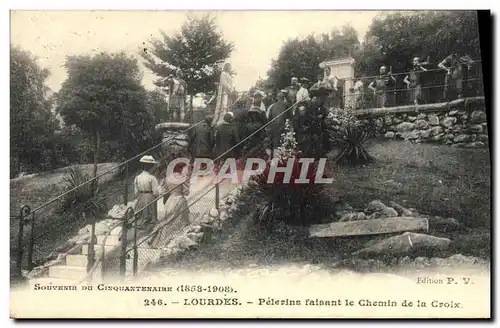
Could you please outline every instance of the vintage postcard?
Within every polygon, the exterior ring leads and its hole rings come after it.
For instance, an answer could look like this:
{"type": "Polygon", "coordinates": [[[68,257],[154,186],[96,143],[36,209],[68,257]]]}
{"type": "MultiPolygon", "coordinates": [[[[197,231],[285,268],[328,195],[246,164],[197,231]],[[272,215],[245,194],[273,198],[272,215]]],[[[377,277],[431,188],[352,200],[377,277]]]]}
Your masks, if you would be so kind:
{"type": "Polygon", "coordinates": [[[491,94],[485,91],[484,74],[492,65],[486,58],[489,11],[135,11],[44,11],[11,10],[10,57],[10,318],[427,318],[490,318],[491,193],[490,131],[491,94]]]}

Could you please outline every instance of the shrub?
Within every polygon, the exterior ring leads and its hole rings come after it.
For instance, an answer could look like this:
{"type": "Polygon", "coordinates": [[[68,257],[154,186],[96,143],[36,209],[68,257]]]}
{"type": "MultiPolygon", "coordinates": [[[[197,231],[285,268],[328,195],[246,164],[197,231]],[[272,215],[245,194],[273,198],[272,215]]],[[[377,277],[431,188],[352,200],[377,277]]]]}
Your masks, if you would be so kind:
{"type": "Polygon", "coordinates": [[[335,109],[330,111],[327,120],[327,126],[330,142],[338,146],[340,151],[334,160],[338,164],[348,164],[352,165],[365,164],[373,161],[374,159],[365,148],[366,142],[372,138],[374,131],[371,125],[364,124],[359,120],[356,117],[354,110],[347,108],[343,110],[339,110],[335,109]]]}
{"type": "Polygon", "coordinates": [[[272,162],[268,161],[266,169],[260,174],[252,177],[248,186],[248,192],[252,194],[254,204],[257,204],[254,218],[259,225],[272,229],[275,222],[280,221],[292,225],[306,225],[320,222],[322,218],[331,212],[331,201],[324,184],[315,184],[314,180],[316,176],[318,166],[317,162],[310,164],[307,173],[306,177],[311,182],[304,184],[295,184],[294,181],[300,177],[303,163],[299,163],[300,159],[294,132],[288,121],[282,134],[281,145],[278,149],[277,165],[282,168],[288,160],[293,160],[293,167],[290,181],[284,181],[284,173],[277,173],[271,183],[268,182],[269,175],[272,162]]]}
{"type": "Polygon", "coordinates": [[[107,210],[104,193],[99,188],[97,180],[80,186],[80,185],[92,179],[90,174],[84,172],[77,166],[69,167],[69,175],[63,178],[63,182],[65,185],[65,191],[69,191],[79,186],[76,190],[70,192],[65,196],[63,198],[60,209],[60,212],[64,212],[70,210],[78,208],[81,212],[91,216],[95,216],[107,210]]]}

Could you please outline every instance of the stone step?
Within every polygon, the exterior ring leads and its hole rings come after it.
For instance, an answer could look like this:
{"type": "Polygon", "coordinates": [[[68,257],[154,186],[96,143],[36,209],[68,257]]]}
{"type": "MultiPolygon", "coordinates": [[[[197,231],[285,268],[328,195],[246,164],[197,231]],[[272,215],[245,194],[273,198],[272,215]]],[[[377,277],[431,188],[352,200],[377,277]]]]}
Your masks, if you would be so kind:
{"type": "Polygon", "coordinates": [[[30,279],[28,281],[29,286],[35,286],[35,284],[46,285],[44,286],[50,285],[65,286],[69,286],[75,284],[75,280],[69,279],[60,278],[46,277],[42,277],[38,278],[30,279]]]}
{"type": "Polygon", "coordinates": [[[121,244],[120,243],[120,236],[118,235],[110,235],[108,236],[104,235],[95,236],[97,237],[97,245],[103,245],[103,242],[105,242],[105,245],[109,246],[113,246],[121,244]]]}
{"type": "Polygon", "coordinates": [[[88,259],[87,255],[74,255],[70,254],[66,256],[66,265],[69,266],[82,267],[86,267],[88,259]]]}
{"type": "MultiPolygon", "coordinates": [[[[118,246],[114,246],[106,245],[105,247],[104,245],[105,253],[106,255],[110,253],[112,251],[120,247],[118,246]]],[[[94,251],[96,256],[102,253],[103,246],[99,245],[94,245],[94,251]]],[[[89,247],[89,245],[82,245],[82,254],[84,255],[88,255],[89,247]]]]}
{"type": "Polygon", "coordinates": [[[428,231],[429,227],[428,219],[424,218],[408,217],[392,217],[388,218],[342,222],[336,222],[329,224],[312,225],[309,230],[310,234],[310,237],[333,237],[352,236],[373,235],[399,232],[420,231],[428,231]]]}
{"type": "Polygon", "coordinates": [[[76,281],[77,281],[85,277],[86,273],[86,267],[68,266],[60,265],[62,266],[53,266],[49,268],[49,277],[53,278],[57,278],[70,279],[76,281]]]}

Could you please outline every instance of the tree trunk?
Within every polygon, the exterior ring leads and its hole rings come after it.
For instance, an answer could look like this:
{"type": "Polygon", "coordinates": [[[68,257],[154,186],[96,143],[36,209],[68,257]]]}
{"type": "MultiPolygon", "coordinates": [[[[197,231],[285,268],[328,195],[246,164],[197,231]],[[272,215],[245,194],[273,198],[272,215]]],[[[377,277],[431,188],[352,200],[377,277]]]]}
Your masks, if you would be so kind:
{"type": "Polygon", "coordinates": [[[193,107],[193,95],[191,95],[190,98],[190,104],[189,108],[190,114],[190,122],[188,122],[192,125],[194,121],[193,116],[194,116],[193,107]]]}

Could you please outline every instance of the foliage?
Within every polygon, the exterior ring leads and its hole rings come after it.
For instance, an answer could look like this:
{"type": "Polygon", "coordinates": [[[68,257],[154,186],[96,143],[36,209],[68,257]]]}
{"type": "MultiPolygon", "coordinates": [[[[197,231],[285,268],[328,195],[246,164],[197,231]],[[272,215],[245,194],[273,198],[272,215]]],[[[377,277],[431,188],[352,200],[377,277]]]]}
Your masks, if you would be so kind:
{"type": "Polygon", "coordinates": [[[253,195],[257,208],[255,218],[258,224],[271,228],[279,221],[293,225],[306,225],[315,223],[327,215],[331,209],[331,201],[324,184],[318,184],[314,182],[318,169],[318,162],[310,163],[305,179],[309,179],[309,183],[294,183],[300,177],[303,165],[297,155],[299,151],[290,122],[287,119],[285,130],[281,139],[281,144],[278,148],[278,157],[274,163],[268,161],[266,169],[261,174],[253,176],[249,184],[249,192],[253,195]],[[290,181],[285,181],[285,174],[281,172],[277,173],[273,179],[269,177],[272,164],[281,167],[287,166],[290,160],[293,165],[290,181]]]}
{"type": "Polygon", "coordinates": [[[66,195],[61,204],[60,211],[62,212],[76,208],[79,208],[78,212],[87,214],[93,216],[95,216],[107,210],[105,199],[105,194],[100,190],[96,180],[85,184],[86,185],[80,186],[80,185],[88,181],[92,178],[88,173],[84,172],[77,166],[69,167],[69,174],[63,178],[63,183],[65,186],[65,192],[69,191],[79,186],[80,187],[66,195]]]}
{"type": "Polygon", "coordinates": [[[285,122],[284,132],[282,133],[279,147],[277,148],[278,154],[278,158],[285,160],[292,157],[296,156],[298,152],[298,144],[295,137],[295,133],[289,119],[288,118],[285,122]]]}
{"type": "Polygon", "coordinates": [[[148,91],[147,108],[149,113],[153,119],[154,123],[158,124],[166,121],[167,115],[166,117],[166,113],[168,106],[167,95],[164,91],[159,88],[157,88],[151,91],[148,91]]]}
{"type": "Polygon", "coordinates": [[[10,143],[11,165],[11,177],[15,176],[22,170],[39,170],[50,165],[54,158],[47,150],[58,124],[54,116],[51,112],[51,105],[50,90],[46,85],[46,81],[49,76],[49,70],[41,68],[31,54],[15,46],[11,46],[10,55],[11,59],[10,66],[10,143]]]}
{"type": "Polygon", "coordinates": [[[358,120],[353,109],[349,108],[341,110],[335,109],[331,110],[327,118],[327,128],[330,140],[334,144],[338,145],[340,147],[340,151],[335,160],[336,164],[348,164],[353,165],[369,163],[375,159],[369,154],[365,148],[366,142],[372,137],[373,127],[364,124],[358,120]]]}
{"type": "MultiPolygon", "coordinates": [[[[413,11],[378,15],[373,21],[365,37],[361,51],[356,54],[355,76],[372,76],[377,74],[380,66],[385,65],[392,68],[393,73],[406,72],[411,68],[412,57],[419,56],[423,61],[429,59],[430,63],[426,68],[431,69],[436,69],[439,62],[449,55],[454,48],[467,54],[474,59],[481,59],[477,16],[476,11],[413,11]]],[[[426,73],[422,76],[424,85],[440,85],[444,83],[445,74],[439,70],[426,73]]],[[[475,65],[469,77],[473,78],[481,74],[481,65],[475,65]]],[[[441,93],[442,89],[430,90],[427,96],[434,100],[441,93]]],[[[405,87],[403,82],[404,76],[396,76],[398,90],[405,87]]],[[[366,80],[365,85],[370,82],[366,80]]]]}
{"type": "Polygon", "coordinates": [[[175,74],[176,69],[180,69],[184,75],[188,90],[188,94],[195,94],[199,92],[207,92],[214,89],[220,75],[221,69],[219,62],[226,60],[230,55],[233,49],[233,44],[224,40],[222,33],[218,31],[215,18],[209,15],[200,17],[190,16],[178,32],[171,36],[162,31],[162,39],[155,38],[150,41],[150,48],[145,48],[140,54],[145,61],[144,65],[159,77],[154,84],[158,86],[165,86],[164,80],[171,74],[175,74]]]}
{"type": "Polygon", "coordinates": [[[306,38],[302,40],[298,38],[286,41],[280,51],[278,58],[272,62],[271,68],[268,72],[269,83],[281,89],[289,85],[291,77],[306,77],[312,81],[316,80],[318,71],[320,71],[319,64],[326,60],[345,57],[358,51],[359,45],[358,36],[356,30],[349,25],[345,25],[341,31],[335,29],[329,34],[322,35],[320,42],[314,35],[310,35],[306,38]]]}
{"type": "Polygon", "coordinates": [[[101,139],[105,141],[114,142],[118,145],[115,155],[124,158],[128,157],[150,146],[154,128],[151,115],[147,111],[147,94],[141,83],[141,73],[137,61],[128,57],[123,53],[112,54],[102,53],[93,56],[71,56],[67,58],[66,63],[68,77],[64,82],[57,96],[57,111],[63,119],[66,125],[75,125],[82,131],[92,137],[94,160],[94,166],[98,161],[101,139]]]}

